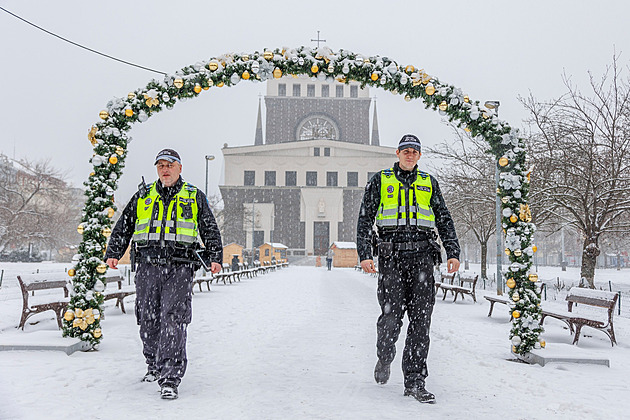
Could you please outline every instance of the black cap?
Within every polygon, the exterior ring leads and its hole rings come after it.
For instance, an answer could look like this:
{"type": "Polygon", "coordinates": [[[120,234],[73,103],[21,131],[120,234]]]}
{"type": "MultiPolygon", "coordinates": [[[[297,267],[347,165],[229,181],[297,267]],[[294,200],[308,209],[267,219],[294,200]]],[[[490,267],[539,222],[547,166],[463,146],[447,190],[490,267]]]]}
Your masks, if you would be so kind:
{"type": "Polygon", "coordinates": [[[419,139],[414,135],[410,134],[405,134],[401,139],[398,146],[398,150],[401,151],[408,148],[412,148],[418,151],[419,152],[421,152],[421,144],[419,139]]]}
{"type": "Polygon", "coordinates": [[[163,149],[156,156],[154,165],[158,163],[159,160],[166,160],[170,162],[177,162],[181,164],[181,160],[180,156],[175,150],[171,149],[163,149]]]}

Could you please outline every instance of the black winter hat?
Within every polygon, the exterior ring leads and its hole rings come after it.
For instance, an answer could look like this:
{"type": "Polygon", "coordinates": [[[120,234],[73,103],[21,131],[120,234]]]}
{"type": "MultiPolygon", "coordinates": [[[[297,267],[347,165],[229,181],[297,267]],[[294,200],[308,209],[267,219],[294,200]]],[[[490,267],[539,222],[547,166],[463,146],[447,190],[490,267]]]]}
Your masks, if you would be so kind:
{"type": "Polygon", "coordinates": [[[175,150],[171,149],[163,149],[156,156],[154,165],[156,165],[157,164],[159,160],[166,160],[170,162],[177,162],[181,164],[181,160],[180,156],[175,150]]]}
{"type": "Polygon", "coordinates": [[[401,139],[398,146],[398,150],[401,151],[408,148],[412,148],[418,151],[419,152],[421,152],[421,144],[419,139],[414,135],[410,134],[405,134],[401,139]]]}

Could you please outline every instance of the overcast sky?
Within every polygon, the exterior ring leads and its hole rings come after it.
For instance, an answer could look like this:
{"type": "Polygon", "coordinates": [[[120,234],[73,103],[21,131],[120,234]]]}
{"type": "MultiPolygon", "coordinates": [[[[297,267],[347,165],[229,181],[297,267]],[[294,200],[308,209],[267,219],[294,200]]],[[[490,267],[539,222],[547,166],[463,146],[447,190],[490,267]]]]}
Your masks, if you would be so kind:
{"type": "MultiPolygon", "coordinates": [[[[0,0],[0,6],[34,23],[71,40],[116,57],[168,73],[224,53],[249,53],[283,47],[312,46],[318,30],[333,50],[346,49],[360,54],[388,56],[403,65],[411,64],[466,92],[474,101],[500,100],[500,117],[520,128],[526,114],[517,97],[533,93],[538,99],[549,99],[563,93],[562,72],[570,74],[578,85],[586,86],[589,69],[599,78],[617,50],[626,75],[630,57],[630,39],[627,28],[630,4],[624,0],[599,2],[534,0],[526,1],[380,1],[346,2],[322,0],[316,2],[258,1],[243,0],[239,2],[142,0],[78,1],[46,1],[0,0]]],[[[36,160],[50,158],[54,167],[67,172],[70,183],[80,187],[91,170],[92,147],[87,138],[88,129],[99,120],[98,114],[112,97],[121,97],[161,76],[90,53],[46,34],[0,11],[0,152],[12,157],[36,160]]],[[[130,151],[116,196],[117,202],[127,202],[143,174],[148,181],[155,179],[154,156],[163,147],[173,147],[182,154],[184,179],[204,188],[206,153],[218,157],[210,163],[209,190],[216,194],[223,165],[221,145],[253,145],[259,94],[265,94],[265,84],[241,83],[234,87],[204,91],[199,98],[177,104],[173,110],[165,111],[132,128],[130,151]]],[[[381,145],[395,146],[404,133],[416,133],[424,143],[434,145],[450,136],[438,113],[426,110],[420,101],[405,102],[402,97],[372,88],[371,95],[377,97],[381,145]]]]}

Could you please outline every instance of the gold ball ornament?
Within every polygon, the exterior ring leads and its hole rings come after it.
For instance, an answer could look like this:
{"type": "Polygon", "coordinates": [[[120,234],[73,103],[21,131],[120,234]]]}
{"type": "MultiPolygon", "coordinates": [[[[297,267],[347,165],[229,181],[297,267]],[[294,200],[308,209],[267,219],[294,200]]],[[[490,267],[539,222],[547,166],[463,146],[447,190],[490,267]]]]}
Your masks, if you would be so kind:
{"type": "Polygon", "coordinates": [[[313,64],[310,69],[312,73],[317,73],[319,71],[319,67],[315,64],[313,64]]]}
{"type": "Polygon", "coordinates": [[[243,78],[241,79],[248,80],[250,77],[250,73],[248,71],[244,71],[241,76],[243,78]]]}
{"type": "Polygon", "coordinates": [[[125,109],[125,115],[128,117],[130,117],[134,115],[134,111],[130,108],[126,108],[128,109],[125,109]]]}
{"type": "Polygon", "coordinates": [[[517,257],[520,257],[522,255],[522,251],[519,249],[515,250],[514,249],[513,255],[517,257]]]}
{"type": "Polygon", "coordinates": [[[69,269],[67,273],[70,277],[72,277],[76,275],[76,273],[75,269],[69,269]]]}
{"type": "Polygon", "coordinates": [[[108,117],[109,119],[109,114],[107,110],[102,110],[101,112],[100,110],[99,116],[101,119],[106,120],[108,117]]]}
{"type": "Polygon", "coordinates": [[[532,250],[534,253],[537,252],[538,249],[536,245],[534,245],[533,247],[532,245],[532,250]]]}
{"type": "Polygon", "coordinates": [[[184,83],[183,79],[179,78],[175,78],[173,84],[176,88],[181,89],[183,87],[184,83]]]}
{"type": "Polygon", "coordinates": [[[89,132],[88,133],[88,138],[92,145],[93,146],[97,145],[96,134],[98,130],[99,129],[95,126],[92,126],[89,132]]]}
{"type": "Polygon", "coordinates": [[[448,103],[447,105],[446,101],[442,101],[439,106],[439,109],[442,111],[446,111],[448,107],[448,103]]]}
{"type": "Polygon", "coordinates": [[[408,102],[412,99],[411,98],[410,95],[406,94],[408,95],[405,95],[404,100],[408,102]]]}
{"type": "Polygon", "coordinates": [[[113,208],[109,207],[107,209],[107,214],[108,218],[112,218],[114,215],[115,214],[115,210],[113,208]]]}
{"type": "Polygon", "coordinates": [[[202,90],[202,89],[201,85],[197,84],[196,84],[193,89],[195,93],[199,94],[202,90]]]}
{"type": "Polygon", "coordinates": [[[274,55],[272,51],[271,51],[268,50],[263,53],[263,58],[268,61],[272,59],[274,55]]]}
{"type": "Polygon", "coordinates": [[[505,196],[501,198],[501,201],[505,204],[507,204],[509,201],[509,197],[505,196]]]}
{"type": "Polygon", "coordinates": [[[512,214],[510,217],[510,222],[515,223],[518,221],[518,217],[516,215],[512,214]]]}
{"type": "Polygon", "coordinates": [[[273,72],[273,77],[277,79],[281,78],[282,76],[282,71],[278,68],[276,67],[273,72]]]}
{"type": "Polygon", "coordinates": [[[545,340],[541,340],[540,343],[541,347],[544,348],[545,348],[546,344],[545,340]]]}
{"type": "Polygon", "coordinates": [[[105,273],[107,269],[107,265],[103,263],[101,263],[96,267],[96,271],[100,274],[101,274],[105,273]]]}
{"type": "Polygon", "coordinates": [[[100,328],[95,328],[97,329],[94,329],[93,333],[92,333],[95,338],[100,338],[102,336],[102,332],[100,328]]]}
{"type": "Polygon", "coordinates": [[[371,76],[371,80],[374,81],[378,80],[379,77],[377,73],[372,73],[371,76]]]}
{"type": "Polygon", "coordinates": [[[79,234],[83,234],[84,230],[85,229],[83,224],[82,223],[77,226],[77,231],[79,234]]]}
{"type": "Polygon", "coordinates": [[[218,68],[218,63],[214,61],[213,61],[208,64],[209,71],[216,71],[218,68]]]}
{"type": "Polygon", "coordinates": [[[521,315],[520,311],[516,310],[515,309],[512,313],[512,317],[515,319],[518,319],[521,315]]]}
{"type": "Polygon", "coordinates": [[[124,153],[124,148],[120,146],[116,146],[115,153],[119,155],[120,156],[122,156],[124,153]]]}
{"type": "Polygon", "coordinates": [[[409,65],[405,67],[405,72],[407,72],[409,74],[413,73],[415,71],[415,67],[413,65],[409,65]]]}
{"type": "Polygon", "coordinates": [[[519,296],[518,292],[514,292],[512,296],[512,300],[515,302],[518,302],[520,299],[520,294],[519,296]]]}
{"type": "Polygon", "coordinates": [[[469,127],[465,127],[464,130],[467,132],[471,132],[471,129],[469,127]]]}
{"type": "Polygon", "coordinates": [[[72,321],[74,318],[74,312],[70,310],[67,310],[64,315],[64,319],[67,321],[72,321]]]}
{"type": "Polygon", "coordinates": [[[334,65],[330,64],[327,69],[328,73],[332,73],[336,70],[335,69],[334,65]]]}
{"type": "Polygon", "coordinates": [[[108,237],[111,235],[111,228],[107,227],[106,227],[102,229],[102,232],[103,236],[108,237]]]}
{"type": "Polygon", "coordinates": [[[436,90],[434,86],[432,85],[428,85],[425,89],[425,93],[430,96],[432,96],[435,92],[436,90]]]}
{"type": "Polygon", "coordinates": [[[505,250],[505,254],[509,256],[511,253],[510,249],[506,248],[505,250]]]}
{"type": "Polygon", "coordinates": [[[220,88],[224,86],[224,82],[220,81],[216,86],[220,88]]]}
{"type": "Polygon", "coordinates": [[[513,278],[509,278],[506,282],[506,284],[510,289],[515,287],[516,283],[514,279],[513,278]]]}
{"type": "Polygon", "coordinates": [[[89,172],[91,173],[88,175],[93,176],[95,175],[95,172],[89,172]]]}
{"type": "Polygon", "coordinates": [[[531,282],[537,282],[539,278],[538,275],[539,274],[533,273],[531,275],[530,273],[528,277],[531,282]]]}
{"type": "Polygon", "coordinates": [[[127,97],[129,100],[133,100],[136,96],[137,95],[133,92],[129,92],[131,93],[128,93],[127,97]]]}
{"type": "Polygon", "coordinates": [[[249,61],[250,58],[249,55],[245,54],[246,55],[242,55],[241,58],[242,61],[249,61]]]}
{"type": "Polygon", "coordinates": [[[508,158],[504,156],[505,157],[501,157],[498,162],[500,166],[505,167],[509,162],[508,158]]]}
{"type": "Polygon", "coordinates": [[[516,346],[512,345],[512,353],[516,353],[517,350],[516,346]]]}
{"type": "Polygon", "coordinates": [[[469,103],[470,101],[469,96],[467,95],[464,96],[464,101],[465,103],[469,103]]]}
{"type": "Polygon", "coordinates": [[[210,86],[203,86],[202,89],[204,90],[208,90],[210,86]]]}
{"type": "Polygon", "coordinates": [[[115,165],[118,161],[118,157],[115,155],[111,155],[113,156],[110,156],[109,160],[110,164],[115,165]]]}

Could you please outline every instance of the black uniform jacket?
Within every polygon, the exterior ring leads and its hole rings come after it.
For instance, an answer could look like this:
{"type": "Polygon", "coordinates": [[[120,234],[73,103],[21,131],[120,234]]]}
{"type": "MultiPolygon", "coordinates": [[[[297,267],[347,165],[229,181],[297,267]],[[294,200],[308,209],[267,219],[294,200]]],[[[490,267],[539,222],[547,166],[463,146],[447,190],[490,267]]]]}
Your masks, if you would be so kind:
{"type": "MultiPolygon", "coordinates": [[[[381,194],[381,172],[377,172],[369,181],[366,187],[359,215],[357,229],[357,249],[360,261],[373,258],[371,243],[372,229],[380,204],[381,194]]],[[[447,259],[455,258],[459,259],[460,248],[452,218],[448,210],[435,177],[431,176],[432,190],[430,205],[435,216],[435,222],[442,244],[446,251],[447,259]]],[[[413,242],[431,239],[432,234],[428,231],[413,226],[407,229],[403,227],[392,229],[383,229],[379,228],[378,233],[381,240],[389,242],[413,242]]],[[[397,161],[394,165],[394,173],[397,179],[405,186],[410,187],[417,177],[417,166],[411,171],[402,170],[397,161]]]]}
{"type": "MultiPolygon", "coordinates": [[[[214,215],[209,207],[206,195],[198,188],[197,195],[198,212],[197,217],[199,235],[205,247],[203,258],[207,262],[214,262],[222,264],[223,257],[222,242],[219,230],[214,215]]],[[[111,258],[120,259],[126,250],[135,230],[137,201],[140,196],[140,191],[137,191],[127,205],[112,231],[106,253],[105,259],[111,258]]],[[[171,259],[172,257],[193,259],[189,250],[172,246],[160,247],[158,243],[143,247],[138,247],[136,255],[136,262],[146,262],[146,257],[171,259]]],[[[166,208],[171,200],[182,187],[184,182],[181,176],[172,187],[164,187],[161,181],[157,180],[157,190],[166,208]]]]}

